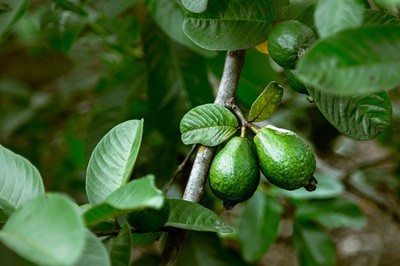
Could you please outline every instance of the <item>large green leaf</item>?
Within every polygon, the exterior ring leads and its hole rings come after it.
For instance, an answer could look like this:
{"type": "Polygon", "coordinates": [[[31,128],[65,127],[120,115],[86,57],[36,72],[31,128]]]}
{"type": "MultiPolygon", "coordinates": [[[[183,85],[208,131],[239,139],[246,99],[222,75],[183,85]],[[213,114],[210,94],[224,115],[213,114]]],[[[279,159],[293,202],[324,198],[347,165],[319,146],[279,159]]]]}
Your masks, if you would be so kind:
{"type": "Polygon", "coordinates": [[[264,90],[259,96],[253,104],[250,110],[249,117],[250,120],[256,122],[260,122],[265,120],[271,116],[275,111],[278,107],[281,101],[283,94],[283,88],[276,82],[271,82],[264,90]]]}
{"type": "Polygon", "coordinates": [[[45,200],[41,197],[32,200],[14,212],[9,219],[0,232],[0,240],[11,249],[21,256],[37,264],[44,265],[70,265],[78,261],[84,249],[85,241],[84,225],[81,217],[74,204],[69,201],[65,196],[54,194],[49,194],[45,200]]]}
{"type": "Polygon", "coordinates": [[[165,226],[168,226],[190,230],[199,231],[218,232],[222,232],[227,233],[232,231],[229,227],[225,225],[221,218],[212,211],[196,203],[178,199],[169,199],[170,211],[170,215],[168,220],[165,226]]]}
{"type": "Polygon", "coordinates": [[[36,168],[26,159],[16,154],[0,145],[0,208],[2,208],[6,214],[10,215],[16,208],[24,204],[28,201],[36,197],[44,198],[44,188],[40,174],[36,168]]]}
{"type": "Polygon", "coordinates": [[[146,105],[144,100],[147,89],[147,82],[146,71],[144,62],[140,62],[133,60],[128,62],[123,63],[122,66],[109,72],[99,83],[96,89],[98,92],[96,95],[97,99],[96,104],[91,112],[91,119],[88,124],[87,141],[87,154],[91,154],[93,150],[104,135],[115,126],[133,117],[142,117],[145,112],[146,105]]]}
{"type": "Polygon", "coordinates": [[[290,0],[291,3],[292,17],[295,18],[303,11],[308,7],[316,3],[316,0],[290,0]]]}
{"type": "Polygon", "coordinates": [[[264,255],[274,242],[279,232],[279,227],[281,215],[283,211],[282,207],[276,199],[272,197],[266,197],[262,192],[257,191],[251,199],[246,202],[243,212],[241,216],[239,225],[237,229],[239,239],[242,245],[242,252],[245,259],[250,262],[255,262],[263,255],[264,255]]]}
{"type": "Polygon", "coordinates": [[[366,218],[360,209],[357,205],[345,199],[342,199],[337,199],[319,200],[305,201],[299,206],[297,210],[297,218],[302,221],[313,220],[317,222],[327,228],[332,229],[347,226],[359,229],[365,226],[367,222],[366,218]]]}
{"type": "Polygon", "coordinates": [[[204,12],[207,8],[208,0],[182,0],[182,3],[186,9],[194,13],[199,13],[204,12]]]}
{"type": "Polygon", "coordinates": [[[332,93],[342,95],[366,94],[370,92],[378,91],[384,89],[391,89],[400,83],[400,75],[397,74],[400,67],[400,33],[400,26],[368,26],[368,27],[346,30],[319,41],[309,49],[299,61],[297,68],[300,78],[307,84],[319,90],[323,90],[332,93]]]}
{"type": "Polygon", "coordinates": [[[8,215],[5,213],[3,209],[0,209],[0,224],[6,223],[6,222],[8,219],[8,215]]]}
{"type": "Polygon", "coordinates": [[[207,71],[204,58],[180,45],[172,41],[159,30],[155,24],[145,24],[142,32],[143,36],[143,44],[148,76],[148,88],[147,92],[148,100],[148,107],[150,115],[149,125],[159,129],[171,142],[179,142],[179,123],[182,116],[193,107],[202,104],[213,101],[214,97],[213,92],[207,77],[207,71]]]}
{"type": "Polygon", "coordinates": [[[316,5],[314,4],[312,4],[303,9],[300,14],[296,17],[296,20],[306,25],[311,28],[315,31],[317,31],[315,28],[315,19],[314,12],[315,14],[316,5]]]}
{"type": "Polygon", "coordinates": [[[312,224],[307,224],[295,223],[294,230],[294,240],[293,238],[294,245],[300,257],[301,265],[320,266],[331,266],[335,265],[335,247],[327,232],[324,231],[316,226],[312,224]]]}
{"type": "MultiPolygon", "coordinates": [[[[184,13],[183,8],[179,2],[174,0],[145,0],[150,13],[158,25],[168,37],[172,39],[182,45],[200,54],[208,56],[213,55],[214,52],[207,51],[197,45],[184,34],[182,26],[184,19],[184,13]]],[[[186,1],[189,2],[193,2],[200,5],[203,0],[198,0],[194,1],[186,1]]],[[[204,1],[206,7],[207,5],[207,1],[204,1]]]]}
{"type": "Polygon", "coordinates": [[[364,11],[364,17],[363,24],[366,25],[377,25],[375,26],[382,25],[400,25],[400,23],[399,19],[394,16],[390,13],[382,11],[376,10],[368,10],[368,9],[364,11]]]}
{"type": "Polygon", "coordinates": [[[363,6],[355,0],[337,0],[333,1],[329,0],[319,0],[317,3],[315,13],[315,19],[316,25],[318,29],[319,35],[323,38],[341,31],[345,29],[358,27],[362,23],[363,19],[363,6]]]}
{"type": "Polygon", "coordinates": [[[186,35],[198,45],[206,49],[213,50],[234,50],[245,49],[256,46],[266,40],[271,23],[275,18],[275,9],[270,0],[255,0],[251,1],[231,0],[209,0],[207,10],[200,14],[187,12],[185,18],[183,25],[183,29],[186,35]]]}
{"type": "Polygon", "coordinates": [[[135,233],[131,234],[132,244],[133,245],[149,245],[159,240],[163,233],[161,232],[150,232],[148,233],[135,233]]]}
{"type": "Polygon", "coordinates": [[[121,230],[118,235],[112,239],[112,241],[110,249],[110,254],[111,262],[113,266],[121,266],[130,265],[131,253],[131,246],[132,244],[130,228],[126,223],[121,229],[121,230]]]}
{"type": "Polygon", "coordinates": [[[189,234],[187,241],[186,241],[179,260],[178,266],[188,266],[186,265],[195,266],[243,266],[247,265],[240,257],[235,255],[232,251],[227,249],[223,247],[219,238],[216,233],[192,232],[194,233],[189,234]]]}
{"type": "Polygon", "coordinates": [[[206,104],[204,105],[198,106],[189,111],[182,119],[180,125],[180,130],[182,134],[182,140],[185,145],[199,143],[206,146],[217,146],[230,137],[238,130],[238,122],[235,116],[226,108],[220,105],[212,104],[206,104]]]}
{"type": "Polygon", "coordinates": [[[2,0],[0,3],[1,12],[0,13],[0,37],[9,31],[14,24],[23,16],[29,5],[30,0],[2,0]]]}
{"type": "Polygon", "coordinates": [[[92,233],[86,229],[85,232],[86,238],[85,243],[85,247],[83,253],[78,262],[73,265],[75,266],[111,266],[110,259],[107,251],[105,247],[99,239],[92,233]]]}
{"type": "Polygon", "coordinates": [[[106,198],[114,191],[125,184],[131,175],[139,150],[141,142],[143,129],[143,120],[130,120],[116,126],[107,133],[101,140],[93,151],[88,165],[86,179],[86,192],[90,202],[93,204],[102,202],[106,198]]]}
{"type": "Polygon", "coordinates": [[[85,221],[88,226],[93,226],[101,222],[109,220],[136,210],[153,209],[159,210],[163,205],[165,198],[162,192],[155,187],[154,180],[154,176],[149,175],[147,176],[130,182],[111,193],[103,202],[93,206],[88,210],[84,214],[85,221]]]}
{"type": "Polygon", "coordinates": [[[344,187],[342,183],[335,178],[327,175],[319,174],[321,173],[316,173],[315,176],[318,182],[316,190],[312,192],[308,192],[303,188],[291,191],[286,190],[275,187],[273,187],[274,191],[280,195],[293,199],[305,200],[306,199],[327,199],[336,197],[340,195],[344,192],[344,187]]]}
{"type": "Polygon", "coordinates": [[[276,19],[277,20],[282,20],[287,19],[291,17],[291,9],[290,0],[271,0],[271,2],[275,9],[276,19]]]}
{"type": "Polygon", "coordinates": [[[310,96],[313,98],[317,106],[321,112],[332,125],[340,132],[356,140],[367,140],[375,138],[378,135],[384,130],[390,126],[392,115],[392,108],[390,100],[385,91],[364,96],[338,96],[325,93],[317,90],[309,89],[310,96]]]}
{"type": "Polygon", "coordinates": [[[391,10],[396,10],[396,8],[400,8],[400,0],[374,0],[374,2],[377,6],[381,8],[385,8],[391,10]]]}

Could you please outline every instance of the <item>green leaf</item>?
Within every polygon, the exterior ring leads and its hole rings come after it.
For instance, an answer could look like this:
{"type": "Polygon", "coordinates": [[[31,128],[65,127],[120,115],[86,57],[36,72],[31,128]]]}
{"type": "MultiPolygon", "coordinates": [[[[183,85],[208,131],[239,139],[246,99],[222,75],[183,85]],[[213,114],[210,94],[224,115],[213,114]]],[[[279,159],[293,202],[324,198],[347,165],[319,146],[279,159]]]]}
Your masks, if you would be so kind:
{"type": "Polygon", "coordinates": [[[83,253],[78,262],[73,265],[75,266],[109,266],[111,265],[109,256],[105,247],[99,239],[92,233],[86,229],[85,232],[85,247],[83,253]]]}
{"type": "Polygon", "coordinates": [[[0,37],[1,37],[6,34],[18,20],[22,17],[29,6],[29,0],[3,0],[0,2],[0,6],[2,10],[2,12],[0,12],[0,37]]]}
{"type": "Polygon", "coordinates": [[[0,209],[0,224],[6,223],[8,219],[8,215],[5,213],[3,209],[0,209]]]}
{"type": "Polygon", "coordinates": [[[77,14],[82,15],[88,15],[87,13],[81,5],[79,0],[78,1],[70,0],[53,0],[53,3],[54,1],[56,5],[66,10],[69,10],[77,14]]]}
{"type": "Polygon", "coordinates": [[[316,5],[314,4],[312,4],[303,9],[300,14],[296,17],[296,20],[306,25],[310,28],[311,28],[315,31],[316,31],[315,26],[315,18],[314,14],[315,14],[316,5]]]}
{"type": "Polygon", "coordinates": [[[34,199],[15,211],[11,216],[0,232],[0,240],[7,246],[21,256],[37,264],[44,265],[70,265],[78,261],[84,249],[85,241],[84,227],[83,222],[74,204],[69,201],[65,196],[54,194],[48,194],[45,200],[42,197],[34,199]]]}
{"type": "Polygon", "coordinates": [[[303,202],[297,209],[297,218],[302,221],[306,221],[311,220],[315,221],[327,228],[332,229],[348,226],[357,229],[361,229],[367,224],[367,220],[363,213],[357,205],[345,199],[329,199],[327,200],[316,200],[303,202]]]}
{"type": "Polygon", "coordinates": [[[332,198],[336,197],[340,195],[344,192],[344,187],[342,183],[335,178],[330,176],[324,175],[316,172],[315,176],[318,182],[316,191],[311,192],[307,192],[304,188],[300,188],[296,190],[290,191],[278,188],[279,187],[273,187],[274,191],[280,195],[293,199],[305,200],[306,199],[325,199],[332,198]]]}
{"type": "Polygon", "coordinates": [[[298,73],[303,82],[317,89],[326,91],[335,94],[345,95],[356,94],[364,94],[385,89],[391,89],[400,83],[400,76],[398,72],[400,65],[400,28],[399,26],[370,26],[368,27],[346,30],[325,39],[321,39],[307,51],[299,61],[298,66],[298,73]]]}
{"type": "Polygon", "coordinates": [[[255,262],[264,255],[274,242],[278,235],[281,215],[283,211],[282,207],[276,199],[272,197],[266,197],[262,192],[257,191],[251,199],[246,202],[244,208],[237,231],[238,236],[242,246],[242,252],[246,261],[255,262]]]}
{"type": "Polygon", "coordinates": [[[400,25],[400,21],[394,16],[390,13],[382,11],[376,10],[368,10],[368,9],[364,11],[364,16],[363,25],[375,26],[384,25],[400,25]]]}
{"type": "MultiPolygon", "coordinates": [[[[240,104],[251,107],[255,100],[265,88],[265,84],[273,81],[279,78],[276,71],[274,71],[266,55],[262,55],[255,49],[249,49],[246,53],[246,60],[244,64],[238,86],[237,94],[237,98],[240,104]]],[[[217,72],[217,76],[222,76],[222,67],[219,74],[217,72]]],[[[223,63],[219,64],[223,66],[223,63]]]]}
{"type": "Polygon", "coordinates": [[[137,233],[131,234],[132,241],[132,245],[136,246],[137,245],[149,245],[159,240],[162,235],[162,232],[150,232],[148,233],[137,233]]]}
{"type": "Polygon", "coordinates": [[[315,19],[316,25],[318,29],[319,35],[323,38],[332,35],[345,29],[358,27],[362,23],[363,19],[363,15],[364,9],[362,5],[355,0],[337,0],[333,1],[329,0],[319,0],[317,3],[315,13],[315,19]]]}
{"type": "Polygon", "coordinates": [[[118,216],[123,215],[136,210],[142,210],[150,208],[159,210],[163,205],[165,198],[162,192],[155,187],[154,180],[154,176],[150,175],[130,182],[111,193],[103,202],[93,206],[83,214],[86,222],[87,226],[93,226],[107,220],[116,218],[118,216]]]}
{"type": "MultiPolygon", "coordinates": [[[[157,24],[169,38],[190,49],[193,51],[205,56],[210,56],[214,55],[214,52],[207,51],[197,45],[191,40],[187,37],[183,31],[182,25],[184,21],[184,13],[183,8],[179,2],[174,0],[146,0],[147,7],[152,17],[153,17],[157,24]]],[[[195,3],[200,5],[202,0],[196,0],[195,3]]]]}
{"type": "Polygon", "coordinates": [[[271,116],[276,110],[281,102],[283,94],[283,88],[276,82],[271,82],[264,90],[259,96],[253,104],[250,110],[249,119],[254,122],[260,122],[265,120],[271,116]]]}
{"type": "Polygon", "coordinates": [[[181,254],[178,264],[178,266],[188,266],[186,265],[195,266],[244,266],[248,264],[244,263],[238,255],[237,258],[233,252],[228,250],[223,247],[219,238],[216,233],[192,232],[188,237],[181,254]]]}
{"type": "Polygon", "coordinates": [[[168,220],[165,226],[168,226],[190,230],[199,231],[215,232],[228,233],[233,231],[229,227],[225,225],[221,218],[212,211],[196,203],[178,199],[169,199],[170,211],[170,215],[168,220]]]}
{"type": "Polygon", "coordinates": [[[74,42],[78,35],[84,27],[86,23],[86,18],[75,13],[71,11],[66,11],[59,9],[55,10],[51,8],[47,8],[41,15],[40,27],[43,35],[48,44],[55,49],[62,51],[69,52],[74,42]]]}
{"type": "Polygon", "coordinates": [[[114,266],[121,266],[130,265],[131,253],[131,248],[132,242],[131,237],[130,228],[126,223],[121,229],[118,235],[119,236],[114,237],[112,240],[110,251],[111,264],[114,266]]]}
{"type": "Polygon", "coordinates": [[[97,11],[108,19],[108,21],[113,18],[120,16],[128,9],[138,2],[139,1],[133,0],[134,1],[120,0],[112,0],[114,1],[106,0],[87,0],[83,2],[88,2],[97,11]]]}
{"type": "Polygon", "coordinates": [[[37,197],[44,198],[44,188],[41,176],[37,169],[26,159],[21,156],[16,154],[4,147],[0,145],[0,182],[1,186],[0,191],[0,206],[8,216],[17,208],[23,205],[30,200],[37,197]]]}
{"type": "Polygon", "coordinates": [[[88,165],[86,177],[86,192],[91,204],[100,203],[114,191],[125,184],[131,175],[139,150],[141,142],[143,130],[143,120],[130,120],[116,126],[107,133],[101,140],[93,151],[88,165]]]}
{"type": "Polygon", "coordinates": [[[310,96],[312,97],[320,111],[335,128],[342,133],[356,140],[366,140],[373,139],[390,126],[392,117],[392,108],[390,100],[385,91],[364,96],[338,96],[325,93],[321,91],[309,89],[310,96]]]}
{"type": "Polygon", "coordinates": [[[208,0],[182,0],[182,3],[185,8],[191,12],[196,13],[200,13],[204,12],[207,8],[208,0]]]}
{"type": "Polygon", "coordinates": [[[395,9],[400,7],[400,0],[374,0],[374,2],[377,6],[381,8],[385,8],[390,10],[395,9]]]}
{"type": "Polygon", "coordinates": [[[206,104],[204,105],[198,106],[189,111],[182,119],[180,124],[180,128],[183,143],[187,145],[192,144],[199,143],[206,146],[217,146],[230,137],[238,130],[238,122],[235,116],[226,108],[220,105],[212,104],[206,104]]]}
{"type": "Polygon", "coordinates": [[[209,0],[207,10],[199,14],[187,12],[185,18],[183,25],[183,29],[186,35],[199,46],[211,50],[239,50],[254,47],[267,39],[267,35],[272,22],[275,18],[275,10],[270,0],[256,0],[252,1],[230,0],[209,0]]]}
{"type": "Polygon", "coordinates": [[[327,233],[314,225],[310,224],[303,224],[295,223],[294,230],[294,238],[293,240],[295,248],[300,257],[300,265],[317,266],[317,265],[324,266],[331,266],[335,265],[335,248],[334,244],[327,233]]]}
{"type": "Polygon", "coordinates": [[[274,7],[276,16],[276,20],[282,20],[287,19],[291,17],[291,9],[290,0],[271,0],[272,4],[274,7]]]}

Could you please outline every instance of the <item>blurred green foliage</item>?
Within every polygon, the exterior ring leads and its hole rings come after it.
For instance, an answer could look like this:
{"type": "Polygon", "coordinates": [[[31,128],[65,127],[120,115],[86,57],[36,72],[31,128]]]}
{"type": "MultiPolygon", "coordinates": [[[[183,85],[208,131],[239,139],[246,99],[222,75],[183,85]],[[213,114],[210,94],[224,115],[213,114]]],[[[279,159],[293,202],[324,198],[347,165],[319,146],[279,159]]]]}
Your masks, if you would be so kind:
{"type": "MultiPolygon", "coordinates": [[[[154,6],[166,1],[113,0],[51,0],[17,1],[0,1],[0,22],[0,144],[30,160],[40,171],[47,191],[66,192],[80,204],[88,202],[84,190],[87,163],[93,148],[109,129],[126,120],[144,118],[143,141],[132,178],[140,177],[150,173],[155,175],[159,188],[166,184],[190,148],[182,144],[179,129],[179,123],[183,115],[195,106],[212,102],[223,67],[226,52],[208,52],[198,47],[183,35],[179,23],[166,24],[167,20],[183,22],[181,4],[175,0],[162,15],[154,11],[154,6]]],[[[228,217],[231,225],[247,229],[260,225],[261,233],[270,233],[262,221],[257,221],[255,210],[262,208],[260,219],[272,215],[273,220],[281,214],[281,208],[285,206],[285,219],[289,216],[294,222],[293,243],[304,265],[332,265],[335,261],[335,248],[327,230],[345,225],[358,228],[366,222],[358,206],[346,197],[341,182],[331,176],[324,187],[324,177],[321,182],[322,197],[304,196],[264,187],[238,211],[238,217],[228,217]],[[315,218],[315,208],[319,210],[328,208],[337,211],[315,218]],[[266,198],[274,197],[272,207],[265,204],[266,198]],[[298,214],[287,212],[298,207],[298,214]],[[335,218],[334,216],[345,209],[345,213],[335,218]],[[242,211],[250,215],[239,217],[242,211]],[[260,201],[262,206],[253,206],[260,201]]],[[[271,81],[277,81],[284,86],[283,103],[268,123],[295,131],[309,139],[320,157],[329,159],[336,152],[334,147],[341,143],[339,133],[304,96],[289,89],[281,69],[272,62],[268,55],[262,54],[255,49],[248,49],[237,93],[238,105],[245,111],[249,110],[253,102],[271,81]]],[[[191,235],[182,255],[181,265],[193,264],[193,258],[202,258],[193,265],[246,265],[243,258],[251,262],[257,261],[270,246],[272,238],[258,250],[240,249],[240,243],[248,245],[254,232],[242,230],[238,233],[218,237],[213,233],[191,235]]],[[[365,169],[352,173],[351,182],[362,188],[366,194],[384,201],[384,193],[388,191],[398,199],[400,191],[400,159],[397,155],[395,170],[365,169]]],[[[393,108],[393,125],[377,139],[380,147],[388,154],[399,154],[400,149],[400,91],[396,89],[390,92],[393,108]]],[[[307,7],[315,1],[292,1],[292,17],[305,16],[314,9],[307,7]]],[[[221,204],[207,189],[203,205],[221,212],[221,204]]],[[[136,265],[154,265],[158,259],[153,253],[144,253],[136,265]]],[[[11,261],[16,265],[23,262],[1,246],[0,260],[11,261]]],[[[177,197],[183,192],[179,184],[170,191],[170,196],[177,197]]]]}

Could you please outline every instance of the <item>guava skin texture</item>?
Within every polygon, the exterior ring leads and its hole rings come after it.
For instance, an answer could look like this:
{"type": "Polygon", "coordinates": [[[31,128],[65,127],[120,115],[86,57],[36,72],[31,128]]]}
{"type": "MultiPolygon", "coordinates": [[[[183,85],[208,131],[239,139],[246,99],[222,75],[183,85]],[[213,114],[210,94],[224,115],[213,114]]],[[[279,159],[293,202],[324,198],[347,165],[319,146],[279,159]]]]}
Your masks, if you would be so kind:
{"type": "Polygon", "coordinates": [[[316,36],[312,29],[306,25],[300,22],[293,20],[282,22],[273,27],[269,35],[268,42],[268,50],[270,55],[274,61],[282,67],[286,69],[294,69],[299,58],[311,45],[316,39],[316,36]]]}
{"type": "Polygon", "coordinates": [[[252,148],[252,144],[248,139],[241,137],[233,137],[226,145],[215,157],[210,168],[209,180],[212,191],[217,197],[224,201],[224,206],[228,209],[230,209],[239,202],[249,199],[255,192],[259,184],[260,174],[257,160],[252,148]]]}
{"type": "Polygon", "coordinates": [[[291,131],[271,126],[267,126],[260,129],[254,138],[256,149],[261,170],[269,182],[281,188],[288,190],[294,190],[303,187],[311,191],[315,188],[316,179],[313,177],[316,167],[316,160],[311,146],[297,134],[291,131]]]}
{"type": "Polygon", "coordinates": [[[155,231],[163,226],[167,221],[169,217],[170,207],[169,209],[169,204],[167,199],[165,199],[162,208],[159,210],[154,209],[150,209],[140,210],[132,212],[127,215],[127,219],[130,225],[136,229],[136,230],[144,232],[148,232],[155,231]]]}

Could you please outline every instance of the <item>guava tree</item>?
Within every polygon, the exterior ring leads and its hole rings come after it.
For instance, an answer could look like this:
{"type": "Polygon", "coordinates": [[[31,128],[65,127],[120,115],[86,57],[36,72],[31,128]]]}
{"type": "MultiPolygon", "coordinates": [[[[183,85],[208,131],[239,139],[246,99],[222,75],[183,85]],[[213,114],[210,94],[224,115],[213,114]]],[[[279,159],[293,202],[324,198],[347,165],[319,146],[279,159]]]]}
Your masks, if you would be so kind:
{"type": "Polygon", "coordinates": [[[287,243],[301,265],[336,265],[336,246],[330,232],[347,227],[358,231],[368,223],[360,203],[367,201],[399,223],[400,215],[379,190],[382,184],[371,180],[369,169],[390,162],[394,167],[379,174],[385,180],[385,189],[396,196],[399,191],[399,131],[400,39],[399,0],[294,0],[95,0],[51,0],[46,1],[0,0],[0,59],[3,65],[0,71],[0,120],[4,126],[0,133],[0,242],[24,261],[40,265],[130,265],[134,259],[134,265],[264,265],[263,257],[275,243],[287,243]],[[345,149],[356,143],[374,139],[378,156],[352,153],[345,149]],[[67,185],[74,182],[80,184],[76,190],[67,185]],[[56,153],[48,147],[59,147],[56,153]]]}

